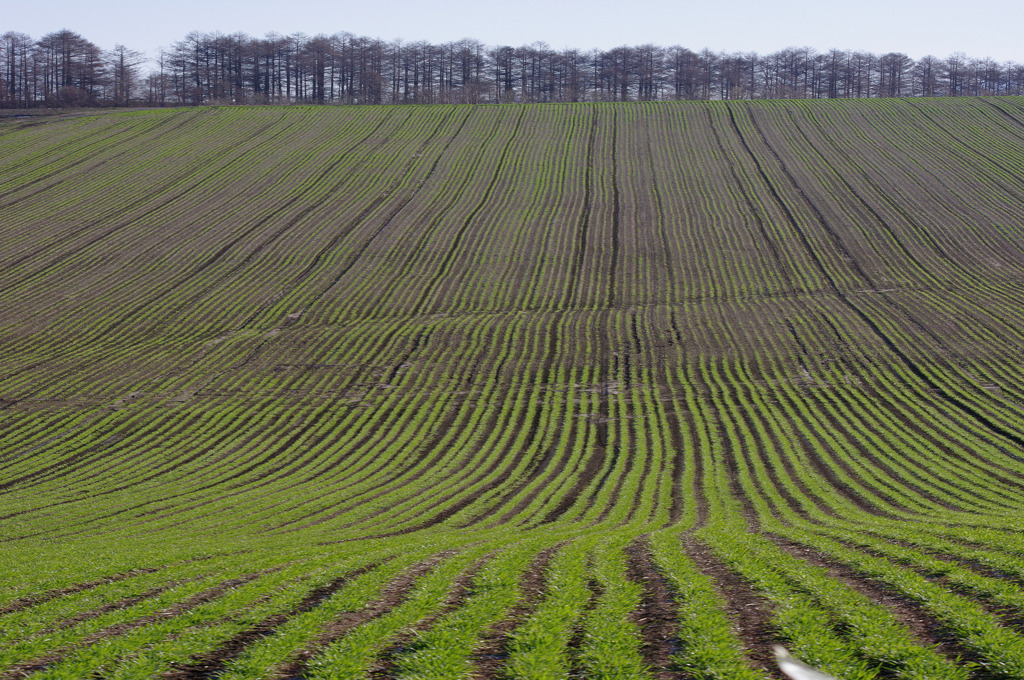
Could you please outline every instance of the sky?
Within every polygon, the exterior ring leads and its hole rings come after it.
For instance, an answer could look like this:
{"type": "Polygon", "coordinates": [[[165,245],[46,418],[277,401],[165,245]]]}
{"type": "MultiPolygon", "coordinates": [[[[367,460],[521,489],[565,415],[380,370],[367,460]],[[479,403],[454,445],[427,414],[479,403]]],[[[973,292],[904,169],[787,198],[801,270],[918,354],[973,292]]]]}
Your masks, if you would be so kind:
{"type": "Polygon", "coordinates": [[[119,43],[153,57],[192,31],[264,35],[269,32],[312,35],[344,32],[387,40],[445,42],[471,37],[491,46],[543,42],[554,48],[605,49],[621,45],[680,45],[696,50],[769,53],[788,47],[810,47],[822,52],[832,48],[869,51],[878,54],[901,51],[916,59],[929,54],[942,58],[958,51],[979,58],[1024,62],[1024,3],[1007,0],[821,0],[815,1],[776,0],[516,0],[499,4],[450,0],[250,0],[244,3],[215,0],[178,0],[159,2],[148,0],[48,0],[0,0],[0,34],[12,29],[36,38],[66,27],[107,50],[119,43]]]}

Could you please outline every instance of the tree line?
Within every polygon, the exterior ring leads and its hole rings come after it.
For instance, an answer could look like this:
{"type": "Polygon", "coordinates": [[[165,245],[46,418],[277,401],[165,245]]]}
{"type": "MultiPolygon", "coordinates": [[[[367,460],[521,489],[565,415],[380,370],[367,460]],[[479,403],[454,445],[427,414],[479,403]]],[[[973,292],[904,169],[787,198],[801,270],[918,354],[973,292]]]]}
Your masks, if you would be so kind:
{"type": "Polygon", "coordinates": [[[151,60],[121,44],[106,52],[79,34],[64,29],[38,39],[13,31],[0,35],[0,108],[88,106],[170,106],[216,104],[397,104],[614,101],[681,99],[834,98],[1002,95],[1024,95],[1024,64],[973,58],[959,52],[944,58],[929,56],[916,60],[902,53],[875,54],[859,51],[788,48],[769,54],[695,51],[679,46],[623,46],[608,50],[553,49],[541,42],[523,46],[489,46],[471,39],[442,43],[387,41],[344,33],[311,36],[269,34],[259,39],[248,35],[192,32],[151,60]]]}

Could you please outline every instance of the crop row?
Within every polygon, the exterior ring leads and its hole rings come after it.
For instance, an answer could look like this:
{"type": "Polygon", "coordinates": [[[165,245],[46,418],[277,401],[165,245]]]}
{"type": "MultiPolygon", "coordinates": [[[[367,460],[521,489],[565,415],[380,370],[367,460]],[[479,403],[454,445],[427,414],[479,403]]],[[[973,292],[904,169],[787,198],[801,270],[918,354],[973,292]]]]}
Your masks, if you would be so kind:
{"type": "Polygon", "coordinates": [[[1018,677],[1024,667],[1019,619],[1024,552],[1018,529],[1024,453],[1020,215],[1024,106],[1016,99],[942,101],[661,102],[556,106],[218,109],[64,117],[0,136],[0,571],[0,677],[472,677],[768,677],[771,641],[842,677],[1018,677]]]}

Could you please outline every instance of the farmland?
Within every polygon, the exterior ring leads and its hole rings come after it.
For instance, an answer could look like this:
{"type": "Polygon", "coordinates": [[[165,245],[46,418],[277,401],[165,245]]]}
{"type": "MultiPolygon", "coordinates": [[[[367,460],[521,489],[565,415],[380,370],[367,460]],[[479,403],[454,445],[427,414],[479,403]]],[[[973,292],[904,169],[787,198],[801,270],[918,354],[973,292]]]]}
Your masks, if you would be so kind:
{"type": "Polygon", "coordinates": [[[1024,679],[1024,98],[981,98],[466,106],[203,108],[0,119],[0,680],[19,678],[650,678],[776,678],[771,643],[841,678],[1024,679]]]}

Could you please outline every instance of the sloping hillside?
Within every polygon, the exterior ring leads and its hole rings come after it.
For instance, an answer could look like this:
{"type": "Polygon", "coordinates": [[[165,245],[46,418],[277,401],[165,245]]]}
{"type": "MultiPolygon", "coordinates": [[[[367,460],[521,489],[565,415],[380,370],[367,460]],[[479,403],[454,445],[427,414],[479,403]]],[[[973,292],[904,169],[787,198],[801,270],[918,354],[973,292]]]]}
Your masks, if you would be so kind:
{"type": "Polygon", "coordinates": [[[769,657],[773,641],[842,678],[1024,678],[1024,538],[1019,534],[1024,491],[1024,99],[1003,98],[419,107],[217,108],[0,119],[0,678],[282,678],[425,677],[779,678],[769,657]]]}

